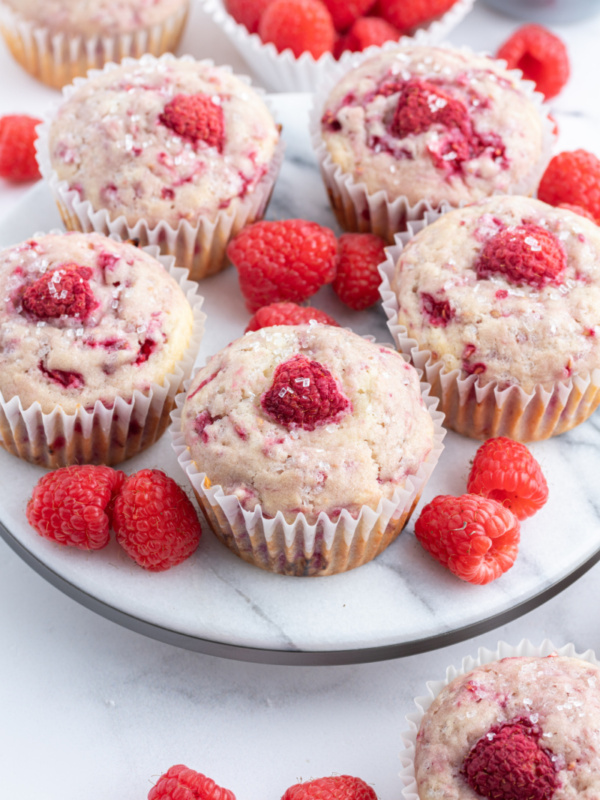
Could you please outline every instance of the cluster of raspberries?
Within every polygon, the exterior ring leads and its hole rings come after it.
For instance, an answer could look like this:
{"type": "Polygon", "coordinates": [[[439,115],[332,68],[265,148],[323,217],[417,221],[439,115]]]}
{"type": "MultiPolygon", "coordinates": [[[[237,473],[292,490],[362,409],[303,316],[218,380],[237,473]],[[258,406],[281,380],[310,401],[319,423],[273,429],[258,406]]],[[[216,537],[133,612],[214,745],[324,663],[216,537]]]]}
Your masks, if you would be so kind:
{"type": "Polygon", "coordinates": [[[345,51],[360,51],[372,45],[379,46],[390,40],[397,41],[404,35],[446,13],[458,0],[225,0],[226,9],[237,22],[245,26],[250,33],[257,33],[264,43],[273,43],[279,52],[290,49],[297,58],[307,51],[316,59],[329,51],[337,59],[345,51]]]}
{"type": "Polygon", "coordinates": [[[36,485],[26,511],[28,521],[41,536],[56,543],[86,550],[98,550],[107,546],[110,540],[110,528],[114,529],[117,541],[134,561],[149,571],[163,571],[184,561],[196,551],[202,530],[197,514],[192,503],[179,485],[160,470],[144,469],[128,477],[121,471],[105,466],[82,465],[60,468],[43,476],[36,485]]]}
{"type": "Polygon", "coordinates": [[[441,564],[463,580],[476,584],[486,584],[496,579],[513,566],[517,556],[520,537],[520,522],[536,513],[548,499],[548,486],[539,464],[525,445],[505,437],[496,437],[488,440],[477,450],[467,482],[467,493],[459,497],[439,495],[424,507],[415,525],[415,536],[422,546],[441,564]]]}
{"type": "Polygon", "coordinates": [[[362,310],[374,304],[379,298],[380,277],[378,267],[385,259],[385,242],[373,234],[344,234],[337,239],[332,230],[301,218],[274,222],[263,221],[247,226],[230,242],[227,252],[229,258],[238,270],[241,290],[249,311],[256,312],[246,330],[254,330],[274,324],[299,324],[312,320],[335,325],[336,321],[322,312],[296,305],[312,296],[324,285],[331,283],[340,300],[354,310],[362,310]]]}

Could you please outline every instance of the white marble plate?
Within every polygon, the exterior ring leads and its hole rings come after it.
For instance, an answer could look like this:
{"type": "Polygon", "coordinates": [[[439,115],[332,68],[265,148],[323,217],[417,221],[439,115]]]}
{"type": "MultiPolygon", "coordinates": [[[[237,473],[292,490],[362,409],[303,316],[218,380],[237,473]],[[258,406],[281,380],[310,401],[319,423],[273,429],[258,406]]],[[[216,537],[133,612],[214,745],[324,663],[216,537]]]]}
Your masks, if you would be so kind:
{"type": "MultiPolygon", "coordinates": [[[[600,470],[600,418],[598,414],[569,434],[531,447],[546,473],[550,489],[550,501],[536,517],[523,523],[521,550],[516,564],[502,579],[482,588],[461,582],[433,561],[416,542],[410,524],[396,542],[375,561],[353,572],[326,578],[291,578],[265,573],[242,562],[219,543],[206,527],[198,552],[184,564],[163,574],[150,574],[135,566],[114,542],[105,550],[89,554],[65,549],[41,539],[26,523],[24,512],[31,488],[44,471],[0,451],[0,517],[6,541],[45,578],[88,607],[140,632],[190,649],[252,660],[280,663],[340,663],[398,656],[448,644],[499,625],[544,601],[580,575],[600,557],[600,511],[595,477],[600,470]]],[[[312,153],[307,132],[308,95],[280,95],[275,98],[288,144],[286,160],[269,212],[269,218],[303,216],[336,228],[312,153]]],[[[249,317],[238,289],[234,268],[202,283],[208,326],[198,363],[242,333],[249,317]]],[[[39,231],[60,227],[60,220],[46,186],[38,185],[0,222],[0,246],[10,245],[39,231]]],[[[424,503],[439,493],[462,494],[477,443],[450,433],[439,465],[423,496],[424,503]]],[[[345,310],[328,287],[318,294],[314,303],[359,333],[373,333],[380,341],[391,341],[381,309],[358,313],[345,310]]],[[[166,434],[152,449],[123,465],[128,473],[145,466],[160,468],[185,483],[166,434]]],[[[564,147],[587,145],[595,132],[589,120],[559,115],[564,147]]]]}

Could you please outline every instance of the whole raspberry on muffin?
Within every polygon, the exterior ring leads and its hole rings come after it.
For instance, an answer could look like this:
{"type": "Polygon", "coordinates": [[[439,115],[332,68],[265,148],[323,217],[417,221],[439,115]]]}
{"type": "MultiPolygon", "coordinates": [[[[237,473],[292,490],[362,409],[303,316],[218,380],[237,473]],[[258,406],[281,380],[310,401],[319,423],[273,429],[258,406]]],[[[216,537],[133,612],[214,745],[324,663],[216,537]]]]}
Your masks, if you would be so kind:
{"type": "Polygon", "coordinates": [[[510,657],[479,666],[457,677],[442,689],[424,713],[416,740],[415,775],[419,800],[435,800],[442,791],[460,800],[477,797],[495,800],[564,800],[579,797],[595,797],[600,790],[600,735],[597,720],[600,715],[600,702],[596,687],[600,679],[600,671],[597,665],[574,657],[552,655],[547,657],[510,657]]]}

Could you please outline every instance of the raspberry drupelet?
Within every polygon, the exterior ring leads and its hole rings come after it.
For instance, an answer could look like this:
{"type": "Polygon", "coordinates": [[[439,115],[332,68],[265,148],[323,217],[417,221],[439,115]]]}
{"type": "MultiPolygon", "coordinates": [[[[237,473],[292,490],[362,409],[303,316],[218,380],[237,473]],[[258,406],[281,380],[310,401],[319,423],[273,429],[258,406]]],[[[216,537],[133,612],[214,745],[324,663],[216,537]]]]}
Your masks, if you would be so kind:
{"type": "Polygon", "coordinates": [[[0,286],[3,299],[0,331],[0,390],[5,402],[16,396],[25,409],[37,401],[45,414],[58,408],[70,415],[82,407],[92,411],[96,401],[111,409],[119,396],[130,402],[134,391],[148,393],[151,384],[162,384],[166,374],[172,371],[188,346],[193,326],[193,313],[184,293],[162,264],[147,253],[129,244],[117,242],[98,234],[45,234],[0,252],[0,286]]]}
{"type": "Polygon", "coordinates": [[[365,186],[370,195],[383,189],[389,202],[404,196],[411,206],[425,199],[435,207],[445,201],[453,205],[477,200],[498,191],[528,194],[534,191],[549,157],[550,130],[537,106],[515,76],[490,59],[446,48],[407,46],[388,50],[363,62],[344,76],[332,90],[322,110],[321,133],[326,155],[341,172],[341,179],[351,176],[354,181],[365,186]]]}
{"type": "Polygon", "coordinates": [[[474,797],[497,800],[593,800],[600,791],[600,702],[597,689],[600,671],[596,665],[577,658],[553,655],[546,657],[509,657],[480,666],[456,678],[441,690],[424,714],[417,737],[415,759],[415,774],[419,800],[433,800],[443,794],[459,800],[470,800],[474,797]]]}

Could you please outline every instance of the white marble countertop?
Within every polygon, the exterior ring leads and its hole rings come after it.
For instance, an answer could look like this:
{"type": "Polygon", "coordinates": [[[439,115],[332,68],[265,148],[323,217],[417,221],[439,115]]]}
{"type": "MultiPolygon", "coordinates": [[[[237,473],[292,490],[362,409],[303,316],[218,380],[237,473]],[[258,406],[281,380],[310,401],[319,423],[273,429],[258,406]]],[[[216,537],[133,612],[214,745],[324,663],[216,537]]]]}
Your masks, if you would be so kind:
{"type": "MultiPolygon", "coordinates": [[[[144,800],[153,781],[172,764],[183,763],[205,773],[235,792],[238,800],[277,800],[293,782],[334,773],[354,773],[373,785],[380,800],[396,800],[402,791],[398,777],[405,714],[412,710],[412,697],[423,693],[425,680],[443,677],[446,665],[457,664],[480,646],[493,647],[500,638],[514,645],[524,636],[536,643],[549,636],[557,646],[573,641],[578,650],[600,647],[596,608],[600,605],[600,566],[595,567],[565,592],[535,611],[494,632],[436,652],[380,663],[340,667],[279,667],[222,660],[162,644],[125,630],[85,609],[43,581],[0,540],[0,680],[2,797],[26,800],[144,800]]],[[[565,138],[562,146],[595,148],[600,114],[591,77],[597,73],[600,17],[586,22],[557,29],[569,46],[573,67],[572,81],[555,104],[565,138]],[[575,142],[569,137],[569,118],[590,117],[585,139],[575,142]]],[[[40,113],[57,95],[32,81],[0,49],[0,113],[20,112],[40,113]]],[[[517,24],[478,6],[451,36],[451,42],[493,51],[517,24]]],[[[182,50],[246,70],[223,35],[195,8],[182,50]]],[[[25,190],[0,185],[0,216],[5,214],[25,190]]],[[[573,507],[573,534],[577,535],[578,517],[573,507]]]]}

